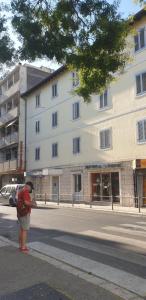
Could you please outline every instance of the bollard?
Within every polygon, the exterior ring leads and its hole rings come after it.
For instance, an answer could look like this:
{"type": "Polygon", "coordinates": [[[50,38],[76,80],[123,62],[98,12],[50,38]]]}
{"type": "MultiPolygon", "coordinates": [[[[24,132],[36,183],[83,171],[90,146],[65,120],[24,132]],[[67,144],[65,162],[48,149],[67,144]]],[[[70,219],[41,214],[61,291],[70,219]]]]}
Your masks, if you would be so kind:
{"type": "Polygon", "coordinates": [[[47,196],[45,192],[45,205],[47,201],[47,196]]]}
{"type": "Polygon", "coordinates": [[[113,196],[111,196],[112,204],[112,210],[113,212],[114,208],[113,196]]]}
{"type": "Polygon", "coordinates": [[[60,203],[59,195],[58,193],[57,203],[58,207],[60,203]]]}
{"type": "Polygon", "coordinates": [[[141,212],[140,201],[140,196],[138,196],[138,204],[139,214],[141,212]]]}

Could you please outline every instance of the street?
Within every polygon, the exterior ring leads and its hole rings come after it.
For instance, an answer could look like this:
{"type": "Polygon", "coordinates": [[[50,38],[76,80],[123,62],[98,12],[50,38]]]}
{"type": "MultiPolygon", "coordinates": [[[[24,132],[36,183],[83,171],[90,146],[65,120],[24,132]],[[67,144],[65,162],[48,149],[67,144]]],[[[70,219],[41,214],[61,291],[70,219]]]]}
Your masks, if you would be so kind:
{"type": "Polygon", "coordinates": [[[98,300],[139,299],[146,299],[146,258],[145,254],[146,244],[146,221],[145,217],[122,214],[115,214],[111,212],[106,212],[94,211],[71,208],[66,208],[44,207],[33,210],[31,218],[31,229],[29,233],[29,241],[28,245],[30,249],[29,255],[19,253],[17,244],[17,239],[18,225],[16,221],[16,209],[5,206],[0,206],[0,259],[1,263],[0,276],[0,299],[12,300],[15,299],[47,299],[62,300],[73,299],[77,300],[86,299],[98,300]]]}

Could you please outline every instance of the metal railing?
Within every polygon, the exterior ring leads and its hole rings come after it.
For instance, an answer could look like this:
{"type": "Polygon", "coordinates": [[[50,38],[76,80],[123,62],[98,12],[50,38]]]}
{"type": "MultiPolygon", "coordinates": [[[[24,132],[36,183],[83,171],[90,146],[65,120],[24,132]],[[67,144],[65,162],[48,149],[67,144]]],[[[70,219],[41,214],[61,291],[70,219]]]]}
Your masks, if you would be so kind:
{"type": "Polygon", "coordinates": [[[36,201],[40,202],[44,202],[45,204],[49,203],[51,204],[55,204],[59,206],[61,204],[67,204],[73,207],[76,206],[80,206],[84,205],[90,208],[99,207],[107,207],[111,210],[123,208],[124,209],[130,208],[140,213],[142,208],[144,207],[144,202],[146,206],[146,197],[142,197],[138,196],[134,197],[129,195],[123,195],[125,196],[120,195],[116,196],[110,195],[112,196],[104,196],[96,195],[95,201],[93,195],[84,195],[76,194],[78,195],[72,194],[52,194],[44,193],[40,194],[36,193],[34,195],[36,201]]]}

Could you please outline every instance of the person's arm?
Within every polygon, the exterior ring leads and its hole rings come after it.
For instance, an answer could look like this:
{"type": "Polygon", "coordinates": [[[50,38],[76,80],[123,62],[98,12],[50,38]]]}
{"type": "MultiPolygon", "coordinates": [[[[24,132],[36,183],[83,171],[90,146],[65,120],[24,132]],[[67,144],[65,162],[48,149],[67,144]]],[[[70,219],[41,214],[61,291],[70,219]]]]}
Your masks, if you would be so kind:
{"type": "Polygon", "coordinates": [[[24,204],[29,207],[32,207],[32,203],[31,198],[29,192],[30,191],[25,190],[24,193],[24,204]]]}

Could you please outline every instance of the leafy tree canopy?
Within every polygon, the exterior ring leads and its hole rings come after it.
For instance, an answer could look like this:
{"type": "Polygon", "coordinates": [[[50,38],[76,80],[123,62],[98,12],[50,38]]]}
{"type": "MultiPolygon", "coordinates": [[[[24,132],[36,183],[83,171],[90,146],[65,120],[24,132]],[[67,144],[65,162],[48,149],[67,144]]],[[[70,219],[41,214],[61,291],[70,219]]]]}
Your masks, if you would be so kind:
{"type": "Polygon", "coordinates": [[[124,67],[128,56],[125,50],[126,44],[126,40],[129,30],[129,26],[128,21],[124,20],[118,12],[118,7],[119,3],[116,0],[113,4],[109,4],[106,0],[20,0],[11,0],[11,4],[13,15],[12,23],[22,43],[19,49],[19,55],[20,59],[26,59],[33,60],[36,58],[41,58],[46,57],[50,59],[56,59],[58,63],[66,64],[69,69],[75,70],[79,73],[80,85],[76,90],[77,94],[83,97],[86,102],[90,101],[91,94],[102,92],[109,83],[113,80],[115,72],[124,67]]]}

